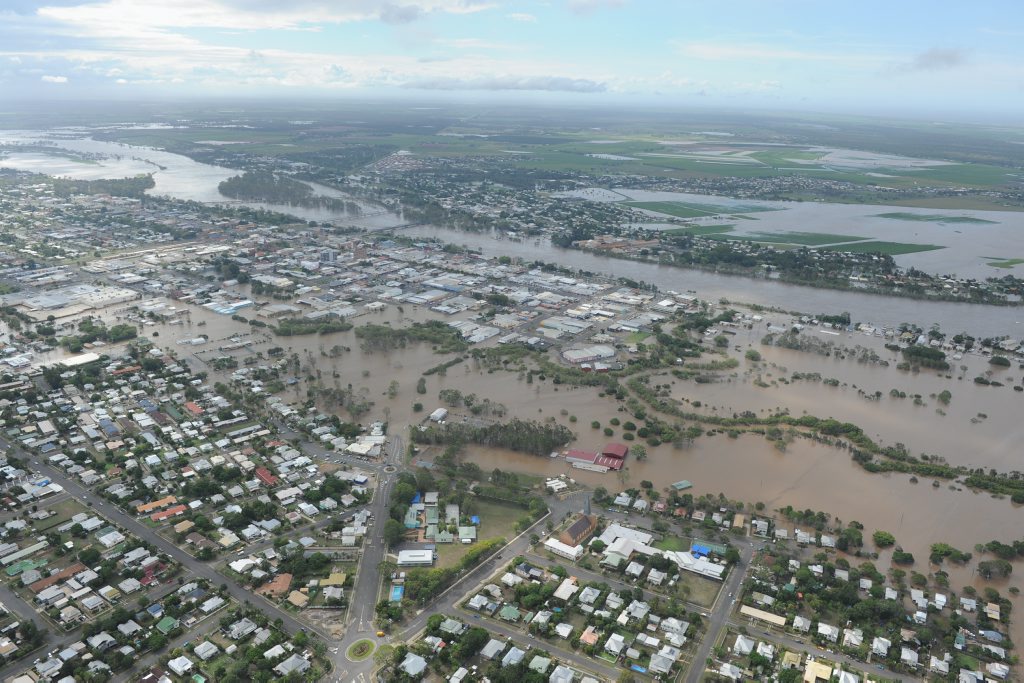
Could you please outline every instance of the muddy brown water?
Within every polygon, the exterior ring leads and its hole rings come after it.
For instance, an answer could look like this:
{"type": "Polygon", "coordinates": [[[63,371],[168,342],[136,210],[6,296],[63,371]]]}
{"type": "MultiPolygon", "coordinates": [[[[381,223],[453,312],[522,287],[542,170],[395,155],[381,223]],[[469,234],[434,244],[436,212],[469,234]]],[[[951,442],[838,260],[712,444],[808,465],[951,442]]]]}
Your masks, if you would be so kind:
{"type": "MultiPolygon", "coordinates": [[[[1024,537],[1024,512],[1008,500],[942,485],[935,489],[927,478],[914,485],[906,474],[869,474],[852,462],[848,453],[798,437],[782,452],[761,437],[744,434],[734,440],[723,434],[697,439],[693,445],[679,450],[667,444],[652,448],[646,461],[631,459],[624,474],[601,474],[572,468],[561,458],[538,457],[506,450],[470,447],[464,456],[487,471],[497,468],[546,476],[567,475],[586,485],[617,491],[651,480],[659,490],[682,478],[694,482],[694,495],[725,493],[728,499],[764,503],[769,511],[785,506],[825,511],[845,523],[855,519],[865,525],[866,539],[875,528],[890,531],[918,560],[913,569],[926,573],[930,543],[943,541],[965,550],[992,539],[1008,542],[1024,537]]],[[[1019,455],[1012,442],[1019,440],[1020,394],[1007,388],[976,387],[970,378],[989,369],[986,358],[969,356],[954,365],[968,365],[966,373],[954,367],[952,380],[933,372],[907,373],[881,366],[759,345],[761,331],[739,331],[729,352],[740,359],[739,367],[723,375],[728,381],[702,385],[665,375],[653,377],[651,383],[671,383],[673,397],[702,401],[704,411],[721,415],[746,410],[764,413],[786,405],[792,414],[808,413],[854,422],[884,443],[904,442],[913,453],[938,453],[950,462],[1018,470],[1019,455]],[[795,372],[814,372],[840,380],[839,388],[811,382],[777,383],[795,372]],[[887,396],[891,387],[923,395],[924,407],[887,396]],[[954,395],[943,416],[935,412],[939,403],[929,395],[948,388],[954,395]],[[755,365],[741,357],[749,344],[760,351],[765,360],[755,365]],[[883,391],[882,400],[866,400],[853,385],[868,393],[883,391]],[[987,419],[971,423],[980,411],[987,419]],[[770,387],[755,386],[758,377],[770,387]]],[[[323,386],[364,387],[374,406],[362,421],[388,418],[394,430],[419,422],[439,404],[437,391],[448,386],[505,405],[509,417],[560,421],[578,434],[577,447],[598,448],[611,439],[589,425],[595,419],[604,427],[613,416],[625,422],[627,415],[595,388],[574,388],[538,380],[529,385],[514,372],[488,372],[471,359],[426,379],[427,393],[419,395],[414,388],[423,371],[451,357],[437,354],[426,344],[388,353],[363,353],[353,331],[317,337],[264,338],[248,350],[230,352],[239,358],[277,345],[298,353],[303,364],[320,371],[323,386]],[[337,343],[350,349],[334,360],[321,355],[337,343]],[[386,392],[392,379],[399,382],[398,396],[390,400],[386,392]],[[416,401],[424,405],[422,413],[411,410],[416,401]]],[[[159,325],[145,329],[159,331],[157,342],[181,355],[217,356],[217,342],[247,328],[225,316],[179,302],[191,312],[192,325],[159,325]],[[178,346],[172,342],[203,333],[215,340],[201,347],[178,346]]],[[[356,325],[387,321],[397,327],[438,317],[421,307],[391,307],[353,320],[356,325]]],[[[1020,581],[983,582],[973,574],[973,562],[966,569],[947,565],[954,591],[967,584],[1004,590],[1020,581]]],[[[878,339],[855,335],[834,340],[841,345],[874,347],[883,358],[895,360],[878,339]]],[[[307,384],[303,381],[283,394],[287,400],[305,400],[307,384]]],[[[1014,625],[1010,636],[1024,643],[1024,630],[1014,625]]],[[[1009,378],[1022,374],[1014,368],[998,371],[1009,378]]],[[[888,568],[889,552],[878,559],[880,569],[888,568]]],[[[230,375],[211,371],[213,379],[230,375]]]]}

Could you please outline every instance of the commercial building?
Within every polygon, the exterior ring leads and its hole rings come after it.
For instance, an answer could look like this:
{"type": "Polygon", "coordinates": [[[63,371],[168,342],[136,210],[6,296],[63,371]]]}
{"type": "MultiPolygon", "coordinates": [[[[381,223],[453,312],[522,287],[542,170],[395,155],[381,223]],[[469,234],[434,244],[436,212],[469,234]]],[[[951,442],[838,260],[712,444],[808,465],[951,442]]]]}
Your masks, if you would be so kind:
{"type": "Polygon", "coordinates": [[[544,548],[554,554],[575,562],[581,558],[584,553],[584,548],[580,545],[571,546],[557,539],[549,538],[544,541],[544,548]]]}
{"type": "Polygon", "coordinates": [[[434,554],[433,550],[403,550],[398,552],[398,559],[397,564],[401,567],[428,567],[433,565],[434,559],[434,554]]]}

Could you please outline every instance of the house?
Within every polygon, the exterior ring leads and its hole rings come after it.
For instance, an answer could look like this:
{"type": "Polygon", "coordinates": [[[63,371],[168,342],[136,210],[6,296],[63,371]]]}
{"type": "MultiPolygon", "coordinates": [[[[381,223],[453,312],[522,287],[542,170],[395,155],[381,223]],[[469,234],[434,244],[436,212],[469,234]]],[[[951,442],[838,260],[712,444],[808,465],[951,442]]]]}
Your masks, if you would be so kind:
{"type": "Polygon", "coordinates": [[[860,629],[846,629],[843,638],[843,646],[846,647],[855,648],[860,647],[863,642],[863,631],[860,629]]]}
{"type": "Polygon", "coordinates": [[[733,646],[733,653],[738,656],[745,656],[751,654],[755,646],[755,641],[741,634],[737,638],[733,646]]]}
{"type": "Polygon", "coordinates": [[[419,678],[427,669],[427,661],[422,657],[413,653],[409,652],[399,666],[399,669],[411,678],[419,678]]]}
{"type": "Polygon", "coordinates": [[[87,639],[88,646],[93,649],[99,652],[104,652],[117,644],[117,641],[108,633],[103,631],[87,639]]]}
{"type": "Polygon", "coordinates": [[[794,630],[800,631],[805,633],[809,632],[811,625],[811,620],[798,615],[794,616],[793,627],[794,630]]]}
{"type": "Polygon", "coordinates": [[[440,625],[439,629],[444,633],[455,636],[461,635],[468,627],[463,623],[455,619],[450,618],[446,618],[440,625]]]}
{"type": "Polygon", "coordinates": [[[818,635],[821,636],[830,642],[837,642],[839,636],[840,630],[838,627],[823,623],[824,622],[819,622],[818,627],[818,635]]]}
{"type": "Polygon", "coordinates": [[[901,650],[901,654],[900,658],[902,663],[913,668],[917,667],[919,663],[919,657],[918,652],[910,648],[902,647],[901,650]]]}
{"type": "Polygon", "coordinates": [[[515,666],[522,662],[525,656],[525,652],[520,648],[513,646],[504,656],[501,661],[503,667],[508,667],[515,666]]]}
{"type": "Polygon", "coordinates": [[[507,642],[492,638],[487,643],[480,651],[480,656],[487,660],[492,660],[504,651],[507,642]]]}
{"type": "Polygon", "coordinates": [[[248,618],[243,618],[230,626],[227,634],[230,639],[237,640],[244,638],[255,631],[258,626],[248,618]]]}
{"type": "Polygon", "coordinates": [[[806,664],[803,680],[808,683],[816,683],[819,681],[827,682],[832,680],[833,668],[828,662],[815,660],[809,658],[806,664]]]}
{"type": "Polygon", "coordinates": [[[553,594],[554,598],[561,600],[565,602],[569,601],[574,594],[580,589],[574,578],[570,577],[563,580],[559,586],[553,594]]]}
{"type": "Polygon", "coordinates": [[[872,643],[872,654],[882,657],[886,657],[892,644],[890,640],[880,637],[875,637],[872,643]]]}
{"type": "Polygon", "coordinates": [[[521,617],[520,611],[510,604],[506,604],[498,611],[498,617],[503,620],[515,623],[519,621],[521,617]]]}
{"type": "Polygon", "coordinates": [[[605,644],[605,650],[614,656],[618,656],[622,651],[626,645],[624,636],[615,632],[608,639],[605,644]]]}
{"type": "Polygon", "coordinates": [[[549,677],[548,683],[573,683],[575,676],[575,672],[571,669],[563,665],[557,665],[549,677]]]}
{"type": "Polygon", "coordinates": [[[179,676],[183,676],[193,669],[193,662],[186,656],[182,655],[169,661],[168,666],[173,672],[179,676]]]}
{"type": "Polygon", "coordinates": [[[207,661],[218,654],[220,650],[215,644],[207,640],[196,647],[193,652],[197,657],[203,661],[207,661]]]}
{"type": "Polygon", "coordinates": [[[538,655],[532,659],[528,665],[529,669],[539,674],[546,674],[551,665],[551,659],[538,655]]]}
{"type": "Polygon", "coordinates": [[[302,657],[297,654],[293,654],[287,659],[283,661],[273,668],[275,672],[282,676],[287,676],[292,673],[302,674],[310,668],[310,661],[302,657]]]}

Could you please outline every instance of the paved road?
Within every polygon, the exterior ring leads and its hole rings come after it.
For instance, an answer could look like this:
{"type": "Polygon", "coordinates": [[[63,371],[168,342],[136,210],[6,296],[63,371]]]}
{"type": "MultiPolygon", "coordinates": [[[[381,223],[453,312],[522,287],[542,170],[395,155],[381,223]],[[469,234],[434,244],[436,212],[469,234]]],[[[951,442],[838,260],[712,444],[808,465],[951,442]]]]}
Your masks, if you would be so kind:
{"type": "Polygon", "coordinates": [[[401,461],[403,450],[403,439],[396,434],[389,442],[387,453],[379,468],[377,486],[369,508],[373,518],[362,545],[362,553],[354,586],[350,593],[349,622],[345,634],[340,643],[336,643],[337,652],[331,656],[335,663],[335,670],[332,680],[341,681],[353,681],[368,680],[374,667],[373,657],[360,662],[350,662],[344,654],[350,646],[361,639],[368,638],[376,641],[375,612],[381,581],[379,567],[386,557],[386,549],[383,533],[384,526],[389,517],[389,495],[397,477],[397,466],[401,461]]]}
{"type": "Polygon", "coordinates": [[[686,683],[697,683],[705,672],[706,662],[722,630],[726,626],[734,603],[756,547],[760,547],[760,542],[748,541],[739,544],[740,560],[732,569],[705,623],[705,632],[694,654],[686,679],[686,683]]]}

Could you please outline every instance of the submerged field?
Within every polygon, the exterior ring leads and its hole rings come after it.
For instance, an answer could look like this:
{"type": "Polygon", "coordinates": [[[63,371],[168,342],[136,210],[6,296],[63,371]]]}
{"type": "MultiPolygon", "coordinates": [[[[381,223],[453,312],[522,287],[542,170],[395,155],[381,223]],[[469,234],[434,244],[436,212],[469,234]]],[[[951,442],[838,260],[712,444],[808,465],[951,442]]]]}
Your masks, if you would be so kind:
{"type": "Polygon", "coordinates": [[[825,249],[855,253],[879,253],[894,256],[944,249],[945,247],[940,245],[904,243],[881,241],[867,241],[862,242],[825,247],[825,249]]]}
{"type": "Polygon", "coordinates": [[[991,221],[974,217],[966,216],[952,216],[936,214],[922,214],[907,212],[888,212],[886,213],[876,214],[877,217],[898,220],[902,220],[924,222],[949,223],[970,224],[995,224],[995,221],[991,221]]]}

